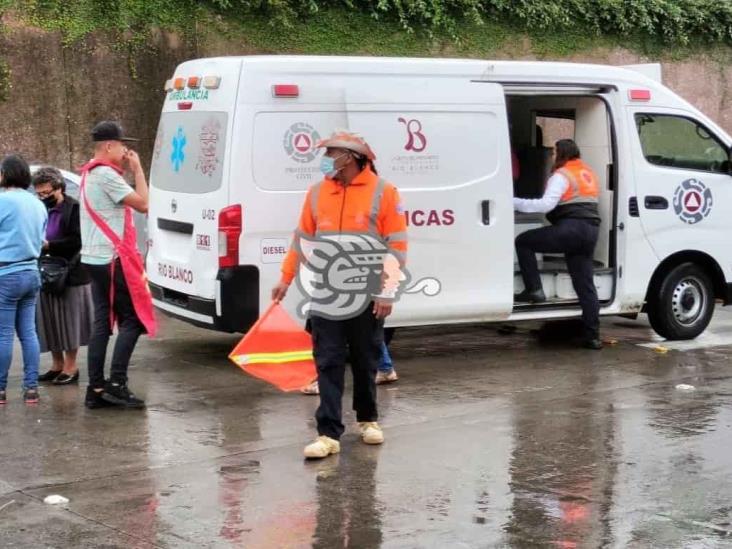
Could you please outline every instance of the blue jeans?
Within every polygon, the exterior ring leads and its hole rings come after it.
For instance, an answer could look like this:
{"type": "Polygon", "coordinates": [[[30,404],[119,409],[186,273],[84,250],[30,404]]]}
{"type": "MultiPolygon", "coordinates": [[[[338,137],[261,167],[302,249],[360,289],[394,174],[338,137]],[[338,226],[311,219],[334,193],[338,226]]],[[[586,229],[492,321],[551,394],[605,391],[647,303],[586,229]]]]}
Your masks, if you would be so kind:
{"type": "Polygon", "coordinates": [[[23,387],[28,389],[37,387],[38,372],[40,359],[40,348],[36,328],[36,303],[41,284],[39,271],[35,270],[27,270],[7,274],[0,276],[0,389],[5,389],[7,385],[7,379],[12,360],[14,337],[16,332],[21,343],[24,366],[24,374],[23,387]]]}
{"type": "Polygon", "coordinates": [[[381,350],[382,352],[378,367],[378,370],[382,372],[389,372],[393,369],[393,365],[392,360],[390,356],[388,348],[385,342],[382,342],[381,350]]]}

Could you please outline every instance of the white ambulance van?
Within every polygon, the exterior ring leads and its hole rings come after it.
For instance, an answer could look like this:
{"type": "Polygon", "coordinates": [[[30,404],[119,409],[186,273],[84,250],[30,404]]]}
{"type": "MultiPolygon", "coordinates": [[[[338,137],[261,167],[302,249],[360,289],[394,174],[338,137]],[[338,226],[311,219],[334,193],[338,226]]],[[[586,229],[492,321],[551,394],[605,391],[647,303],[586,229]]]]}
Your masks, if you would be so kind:
{"type": "MultiPolygon", "coordinates": [[[[552,145],[558,138],[573,138],[601,181],[601,234],[595,253],[595,279],[604,315],[634,315],[646,311],[654,329],[668,340],[697,337],[711,321],[715,300],[732,301],[732,181],[730,161],[731,138],[715,123],[660,83],[659,66],[627,68],[565,63],[423,59],[272,56],[203,58],[181,64],[169,81],[152,160],[147,268],[156,307],[171,315],[202,327],[231,332],[245,332],[269,303],[308,186],[318,181],[320,154],[313,144],[337,128],[361,133],[376,151],[378,173],[401,189],[409,235],[408,267],[412,278],[427,289],[403,295],[388,322],[393,326],[578,317],[580,311],[562,255],[548,254],[539,257],[546,302],[538,305],[513,303],[513,294],[523,289],[513,248],[516,234],[547,223],[543,216],[513,212],[512,196],[539,197],[550,170],[552,145]]],[[[284,303],[294,313],[302,297],[294,284],[284,303]]]]}

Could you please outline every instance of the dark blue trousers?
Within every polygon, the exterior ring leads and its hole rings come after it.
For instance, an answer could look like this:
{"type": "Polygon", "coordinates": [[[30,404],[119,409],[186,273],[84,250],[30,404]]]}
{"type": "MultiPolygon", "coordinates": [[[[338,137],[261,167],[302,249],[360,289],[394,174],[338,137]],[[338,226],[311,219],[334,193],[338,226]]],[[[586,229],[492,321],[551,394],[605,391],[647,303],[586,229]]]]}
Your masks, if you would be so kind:
{"type": "Polygon", "coordinates": [[[353,378],[353,406],[358,422],[369,422],[378,420],[375,377],[382,356],[383,332],[383,320],[376,320],[372,304],[357,317],[345,320],[333,320],[315,316],[310,317],[315,360],[317,369],[320,395],[320,405],[316,412],[318,434],[338,440],[344,432],[344,426],[342,422],[342,401],[346,363],[349,357],[353,378]]]}
{"type": "Polygon", "coordinates": [[[565,253],[569,273],[582,310],[582,319],[585,331],[585,338],[594,339],[599,337],[599,302],[593,278],[593,256],[598,237],[599,228],[593,220],[568,218],[559,220],[556,224],[528,231],[519,235],[515,240],[518,259],[525,287],[531,291],[542,289],[540,276],[535,253],[565,253]]]}

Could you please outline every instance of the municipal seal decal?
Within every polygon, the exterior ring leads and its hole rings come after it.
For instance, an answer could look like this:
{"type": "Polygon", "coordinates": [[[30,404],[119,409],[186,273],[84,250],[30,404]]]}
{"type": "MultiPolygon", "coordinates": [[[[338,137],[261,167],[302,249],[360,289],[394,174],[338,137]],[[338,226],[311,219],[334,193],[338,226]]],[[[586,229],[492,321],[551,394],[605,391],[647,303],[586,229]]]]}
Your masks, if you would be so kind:
{"type": "Polygon", "coordinates": [[[294,160],[300,163],[308,163],[315,159],[317,152],[315,145],[320,138],[320,136],[314,128],[308,124],[303,122],[299,122],[290,126],[284,135],[283,144],[286,153],[294,160]]]}
{"type": "Polygon", "coordinates": [[[699,180],[691,178],[682,182],[676,190],[674,195],[673,204],[674,210],[681,220],[688,224],[694,224],[699,222],[708,216],[711,211],[713,204],[712,190],[708,188],[699,180]]]}

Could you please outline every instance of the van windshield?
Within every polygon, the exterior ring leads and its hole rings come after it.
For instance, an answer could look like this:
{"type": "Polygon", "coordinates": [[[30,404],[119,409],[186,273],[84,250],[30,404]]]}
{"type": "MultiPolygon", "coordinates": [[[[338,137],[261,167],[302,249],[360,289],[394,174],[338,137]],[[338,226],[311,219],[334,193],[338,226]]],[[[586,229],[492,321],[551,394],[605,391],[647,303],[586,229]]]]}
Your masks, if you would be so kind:
{"type": "Polygon", "coordinates": [[[153,152],[150,177],[151,186],[162,190],[193,194],[202,194],[218,190],[222,184],[223,163],[227,130],[227,112],[167,112],[162,114],[158,129],[153,152]]]}

